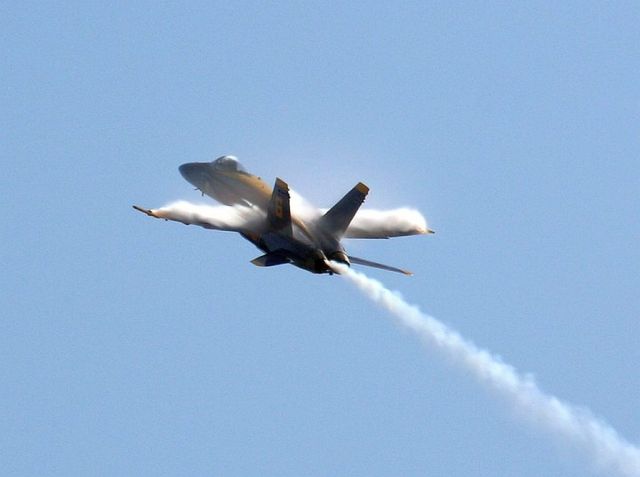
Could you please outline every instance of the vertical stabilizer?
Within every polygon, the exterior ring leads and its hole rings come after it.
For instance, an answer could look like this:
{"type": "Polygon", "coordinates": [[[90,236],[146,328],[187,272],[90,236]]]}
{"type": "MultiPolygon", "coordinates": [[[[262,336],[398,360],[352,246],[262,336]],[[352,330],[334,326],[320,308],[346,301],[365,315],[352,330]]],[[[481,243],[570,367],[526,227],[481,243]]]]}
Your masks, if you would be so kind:
{"type": "Polygon", "coordinates": [[[268,206],[267,217],[268,222],[272,230],[292,236],[292,227],[290,211],[290,197],[288,185],[279,178],[276,179],[271,198],[268,206]]]}
{"type": "Polygon", "coordinates": [[[353,218],[368,194],[369,188],[364,184],[360,182],[329,210],[324,215],[319,221],[323,229],[334,237],[338,239],[342,237],[353,218]]]}

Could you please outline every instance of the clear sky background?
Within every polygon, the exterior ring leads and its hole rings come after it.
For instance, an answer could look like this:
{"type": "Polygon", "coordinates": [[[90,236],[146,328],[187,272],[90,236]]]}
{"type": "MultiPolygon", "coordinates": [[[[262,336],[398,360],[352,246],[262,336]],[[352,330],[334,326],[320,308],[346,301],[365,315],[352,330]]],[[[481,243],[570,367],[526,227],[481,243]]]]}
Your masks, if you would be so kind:
{"type": "Polygon", "coordinates": [[[177,199],[204,201],[178,173],[178,165],[234,153],[250,171],[270,182],[278,175],[318,206],[330,206],[359,180],[371,187],[366,207],[389,208],[406,205],[422,210],[437,235],[382,241],[350,241],[345,246],[355,255],[415,270],[413,277],[368,270],[416,304],[523,371],[533,372],[544,390],[594,411],[632,442],[640,443],[640,246],[640,8],[636,2],[491,3],[297,3],[266,5],[262,2],[59,4],[9,2],[0,7],[0,129],[2,164],[0,319],[0,465],[3,475],[157,475],[554,476],[598,475],[586,455],[527,424],[510,406],[394,324],[340,277],[316,276],[291,267],[259,269],[248,262],[261,253],[238,236],[154,220],[132,210],[132,203],[155,208],[177,199]]]}

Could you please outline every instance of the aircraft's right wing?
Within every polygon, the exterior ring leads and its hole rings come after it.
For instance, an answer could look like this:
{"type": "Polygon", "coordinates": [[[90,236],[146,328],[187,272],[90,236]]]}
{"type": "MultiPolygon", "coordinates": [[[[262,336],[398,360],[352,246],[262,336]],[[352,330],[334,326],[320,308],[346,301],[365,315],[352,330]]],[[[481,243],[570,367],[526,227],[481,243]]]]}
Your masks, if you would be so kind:
{"type": "Polygon", "coordinates": [[[151,217],[179,222],[188,225],[195,225],[209,229],[240,232],[253,230],[264,222],[264,213],[258,209],[240,206],[213,206],[193,204],[185,201],[179,201],[158,209],[147,209],[134,205],[133,208],[151,217]]]}

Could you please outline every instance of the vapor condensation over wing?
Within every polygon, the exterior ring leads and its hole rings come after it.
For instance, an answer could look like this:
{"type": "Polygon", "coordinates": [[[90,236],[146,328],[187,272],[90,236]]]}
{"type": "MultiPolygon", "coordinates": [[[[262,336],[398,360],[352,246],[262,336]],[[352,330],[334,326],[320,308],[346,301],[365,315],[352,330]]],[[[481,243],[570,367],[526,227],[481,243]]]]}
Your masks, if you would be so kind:
{"type": "Polygon", "coordinates": [[[304,220],[313,220],[318,218],[321,214],[318,208],[317,208],[301,195],[291,188],[289,191],[290,195],[290,201],[292,214],[294,214],[298,216],[304,220]]]}
{"type": "Polygon", "coordinates": [[[344,238],[366,238],[389,237],[408,235],[424,234],[428,232],[427,222],[420,212],[414,209],[406,208],[398,208],[400,209],[385,210],[362,209],[358,211],[349,226],[344,238]]]}
{"type": "Polygon", "coordinates": [[[185,201],[177,201],[161,208],[150,210],[155,217],[178,222],[195,225],[210,229],[234,231],[250,230],[255,224],[264,219],[265,215],[260,209],[237,205],[238,206],[212,206],[200,204],[195,204],[185,201]]]}
{"type": "MultiPolygon", "coordinates": [[[[345,233],[344,238],[386,238],[411,235],[425,234],[430,232],[425,218],[418,210],[410,208],[400,208],[389,210],[380,210],[361,208],[356,213],[345,233]]],[[[292,213],[308,222],[313,222],[325,213],[328,209],[317,209],[298,194],[291,190],[291,205],[292,213]]]]}
{"type": "Polygon", "coordinates": [[[435,348],[461,365],[480,381],[505,398],[519,411],[533,422],[551,433],[575,444],[586,452],[604,473],[614,472],[623,476],[640,476],[640,448],[623,439],[610,425],[594,416],[587,409],[574,406],[542,391],[531,376],[521,374],[514,368],[489,352],[478,347],[438,320],[421,312],[418,308],[405,302],[401,296],[389,290],[380,282],[350,269],[345,265],[333,263],[339,273],[353,283],[369,298],[393,314],[401,325],[411,330],[428,345],[435,348]]]}
{"type": "MultiPolygon", "coordinates": [[[[158,209],[151,209],[153,216],[187,224],[191,224],[211,229],[232,231],[251,230],[266,216],[266,212],[259,208],[239,205],[233,206],[213,206],[202,204],[196,204],[186,201],[177,201],[158,209]]],[[[345,238],[381,238],[405,235],[423,234],[428,231],[426,220],[417,210],[408,208],[400,208],[386,211],[380,210],[362,209],[357,212],[346,232],[345,238]]],[[[291,191],[292,214],[310,223],[318,219],[326,211],[314,207],[301,196],[291,191]]]]}

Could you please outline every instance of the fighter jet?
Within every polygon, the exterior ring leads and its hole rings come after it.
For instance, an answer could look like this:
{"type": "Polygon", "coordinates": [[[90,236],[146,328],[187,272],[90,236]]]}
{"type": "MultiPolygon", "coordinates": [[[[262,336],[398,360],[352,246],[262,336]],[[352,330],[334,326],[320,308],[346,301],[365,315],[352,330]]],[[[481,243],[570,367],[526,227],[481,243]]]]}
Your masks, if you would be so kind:
{"type": "Polygon", "coordinates": [[[290,264],[314,273],[340,273],[334,262],[349,266],[355,264],[411,275],[409,271],[348,255],[341,242],[343,238],[355,237],[368,238],[387,238],[394,236],[434,233],[425,226],[419,225],[391,226],[382,223],[372,227],[365,217],[359,225],[354,219],[369,190],[367,186],[360,182],[329,210],[312,213],[292,213],[290,188],[287,183],[277,177],[273,189],[260,178],[247,172],[234,156],[223,156],[210,163],[188,163],[180,166],[179,170],[183,177],[199,191],[227,206],[216,208],[189,204],[187,208],[177,206],[158,209],[147,209],[134,205],[134,209],[152,217],[198,225],[204,228],[237,232],[265,253],[251,261],[254,265],[265,267],[290,264]]]}

